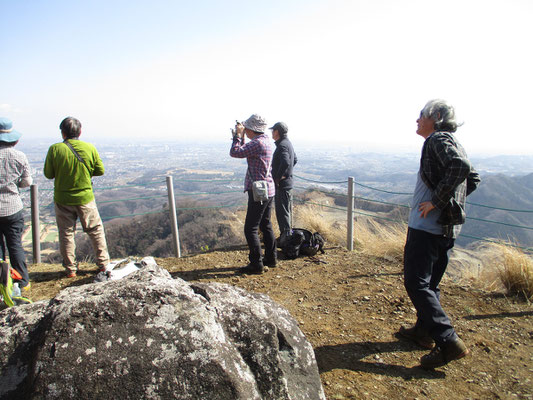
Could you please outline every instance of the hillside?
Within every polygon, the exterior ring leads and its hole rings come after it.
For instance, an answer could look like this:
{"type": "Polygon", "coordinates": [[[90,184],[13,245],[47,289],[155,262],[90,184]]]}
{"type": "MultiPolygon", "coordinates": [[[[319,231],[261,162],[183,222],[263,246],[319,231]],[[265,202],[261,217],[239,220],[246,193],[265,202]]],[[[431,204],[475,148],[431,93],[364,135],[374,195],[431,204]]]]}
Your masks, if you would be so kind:
{"type": "MultiPolygon", "coordinates": [[[[182,258],[159,258],[157,262],[171,272],[172,276],[191,281],[216,281],[238,286],[247,290],[267,294],[289,310],[314,348],[327,399],[376,399],[409,398],[459,399],[474,398],[492,399],[533,398],[533,306],[500,294],[476,290],[445,278],[442,286],[444,307],[450,315],[459,333],[472,351],[471,356],[434,371],[426,371],[417,367],[418,360],[426,351],[394,336],[400,325],[412,323],[416,317],[403,287],[401,262],[391,257],[379,258],[338,248],[326,248],[326,254],[313,259],[282,260],[280,266],[260,276],[235,276],[235,269],[247,263],[247,253],[244,249],[206,253],[182,258]]],[[[64,287],[92,282],[95,265],[83,264],[79,276],[72,279],[64,279],[61,265],[40,264],[30,266],[30,275],[33,282],[32,295],[34,300],[48,300],[64,287]]]]}
{"type": "Polygon", "coordinates": [[[497,224],[467,220],[463,233],[479,237],[499,238],[506,240],[510,238],[524,246],[531,247],[533,243],[533,212],[507,212],[502,209],[508,209],[533,210],[533,174],[516,177],[511,177],[499,174],[495,175],[482,176],[482,185],[468,198],[468,202],[493,206],[501,209],[494,209],[474,206],[467,206],[467,218],[481,218],[487,220],[496,221],[512,225],[525,226],[530,229],[523,229],[497,224]]]}

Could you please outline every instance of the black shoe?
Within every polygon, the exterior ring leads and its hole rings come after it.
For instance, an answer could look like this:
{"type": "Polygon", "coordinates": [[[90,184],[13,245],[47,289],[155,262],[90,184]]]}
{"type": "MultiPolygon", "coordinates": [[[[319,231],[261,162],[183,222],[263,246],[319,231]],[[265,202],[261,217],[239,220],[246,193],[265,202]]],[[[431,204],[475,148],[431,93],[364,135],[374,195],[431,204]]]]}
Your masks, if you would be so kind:
{"type": "Polygon", "coordinates": [[[427,332],[420,328],[415,325],[414,327],[408,328],[401,326],[398,332],[399,335],[412,341],[416,343],[422,347],[428,349],[432,349],[434,345],[434,341],[427,332]]]}
{"type": "Polygon", "coordinates": [[[268,270],[269,269],[265,268],[262,262],[258,263],[250,263],[246,266],[238,269],[237,273],[242,274],[262,274],[268,270]]]}
{"type": "Polygon", "coordinates": [[[264,265],[269,267],[270,268],[276,268],[277,266],[277,260],[275,257],[274,259],[266,260],[268,259],[263,259],[263,263],[264,265]]]}
{"type": "Polygon", "coordinates": [[[431,352],[420,359],[421,366],[426,369],[431,369],[446,365],[448,362],[455,360],[460,359],[466,356],[470,353],[461,339],[457,337],[457,341],[449,342],[442,346],[435,346],[431,352]]]}

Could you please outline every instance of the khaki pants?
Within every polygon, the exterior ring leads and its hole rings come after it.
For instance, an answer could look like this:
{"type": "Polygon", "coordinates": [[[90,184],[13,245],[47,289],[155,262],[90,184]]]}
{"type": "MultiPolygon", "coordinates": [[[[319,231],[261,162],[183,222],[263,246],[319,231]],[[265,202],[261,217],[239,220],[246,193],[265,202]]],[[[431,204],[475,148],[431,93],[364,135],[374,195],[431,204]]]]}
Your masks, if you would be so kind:
{"type": "Polygon", "coordinates": [[[77,266],[75,255],[75,243],[74,236],[76,228],[76,220],[79,217],[84,232],[88,234],[92,244],[96,258],[96,263],[99,268],[105,268],[109,262],[109,256],[106,242],[104,228],[95,202],[94,200],[84,205],[78,206],[68,206],[55,203],[56,220],[59,233],[60,252],[63,259],[63,266],[70,272],[76,272],[77,266]]]}

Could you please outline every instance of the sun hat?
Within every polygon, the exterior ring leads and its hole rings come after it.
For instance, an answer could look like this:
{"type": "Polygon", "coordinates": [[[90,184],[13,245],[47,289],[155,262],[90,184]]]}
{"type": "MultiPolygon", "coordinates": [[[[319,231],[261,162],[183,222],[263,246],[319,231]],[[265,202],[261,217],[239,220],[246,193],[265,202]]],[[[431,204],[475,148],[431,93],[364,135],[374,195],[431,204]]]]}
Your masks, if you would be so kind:
{"type": "Polygon", "coordinates": [[[266,129],[267,125],[265,119],[257,114],[252,114],[247,120],[243,122],[244,127],[258,133],[264,133],[266,129]]]}
{"type": "Polygon", "coordinates": [[[269,129],[278,131],[281,136],[286,135],[288,131],[288,129],[287,125],[283,122],[278,122],[271,127],[269,129]]]}
{"type": "Polygon", "coordinates": [[[13,129],[13,124],[11,120],[7,118],[0,117],[0,142],[6,142],[10,143],[18,141],[22,134],[14,130],[13,129]]]}

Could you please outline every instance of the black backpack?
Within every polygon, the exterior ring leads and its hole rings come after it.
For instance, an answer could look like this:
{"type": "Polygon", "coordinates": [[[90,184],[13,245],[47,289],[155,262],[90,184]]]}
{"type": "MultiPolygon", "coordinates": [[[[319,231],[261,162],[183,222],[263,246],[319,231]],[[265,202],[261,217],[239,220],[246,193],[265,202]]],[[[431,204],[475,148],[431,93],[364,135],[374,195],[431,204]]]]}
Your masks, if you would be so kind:
{"type": "Polygon", "coordinates": [[[282,249],[285,256],[289,259],[296,259],[299,255],[308,256],[315,256],[319,251],[323,254],[325,253],[323,249],[325,242],[324,238],[318,232],[312,233],[308,230],[299,228],[295,228],[287,239],[285,244],[282,249]]]}

